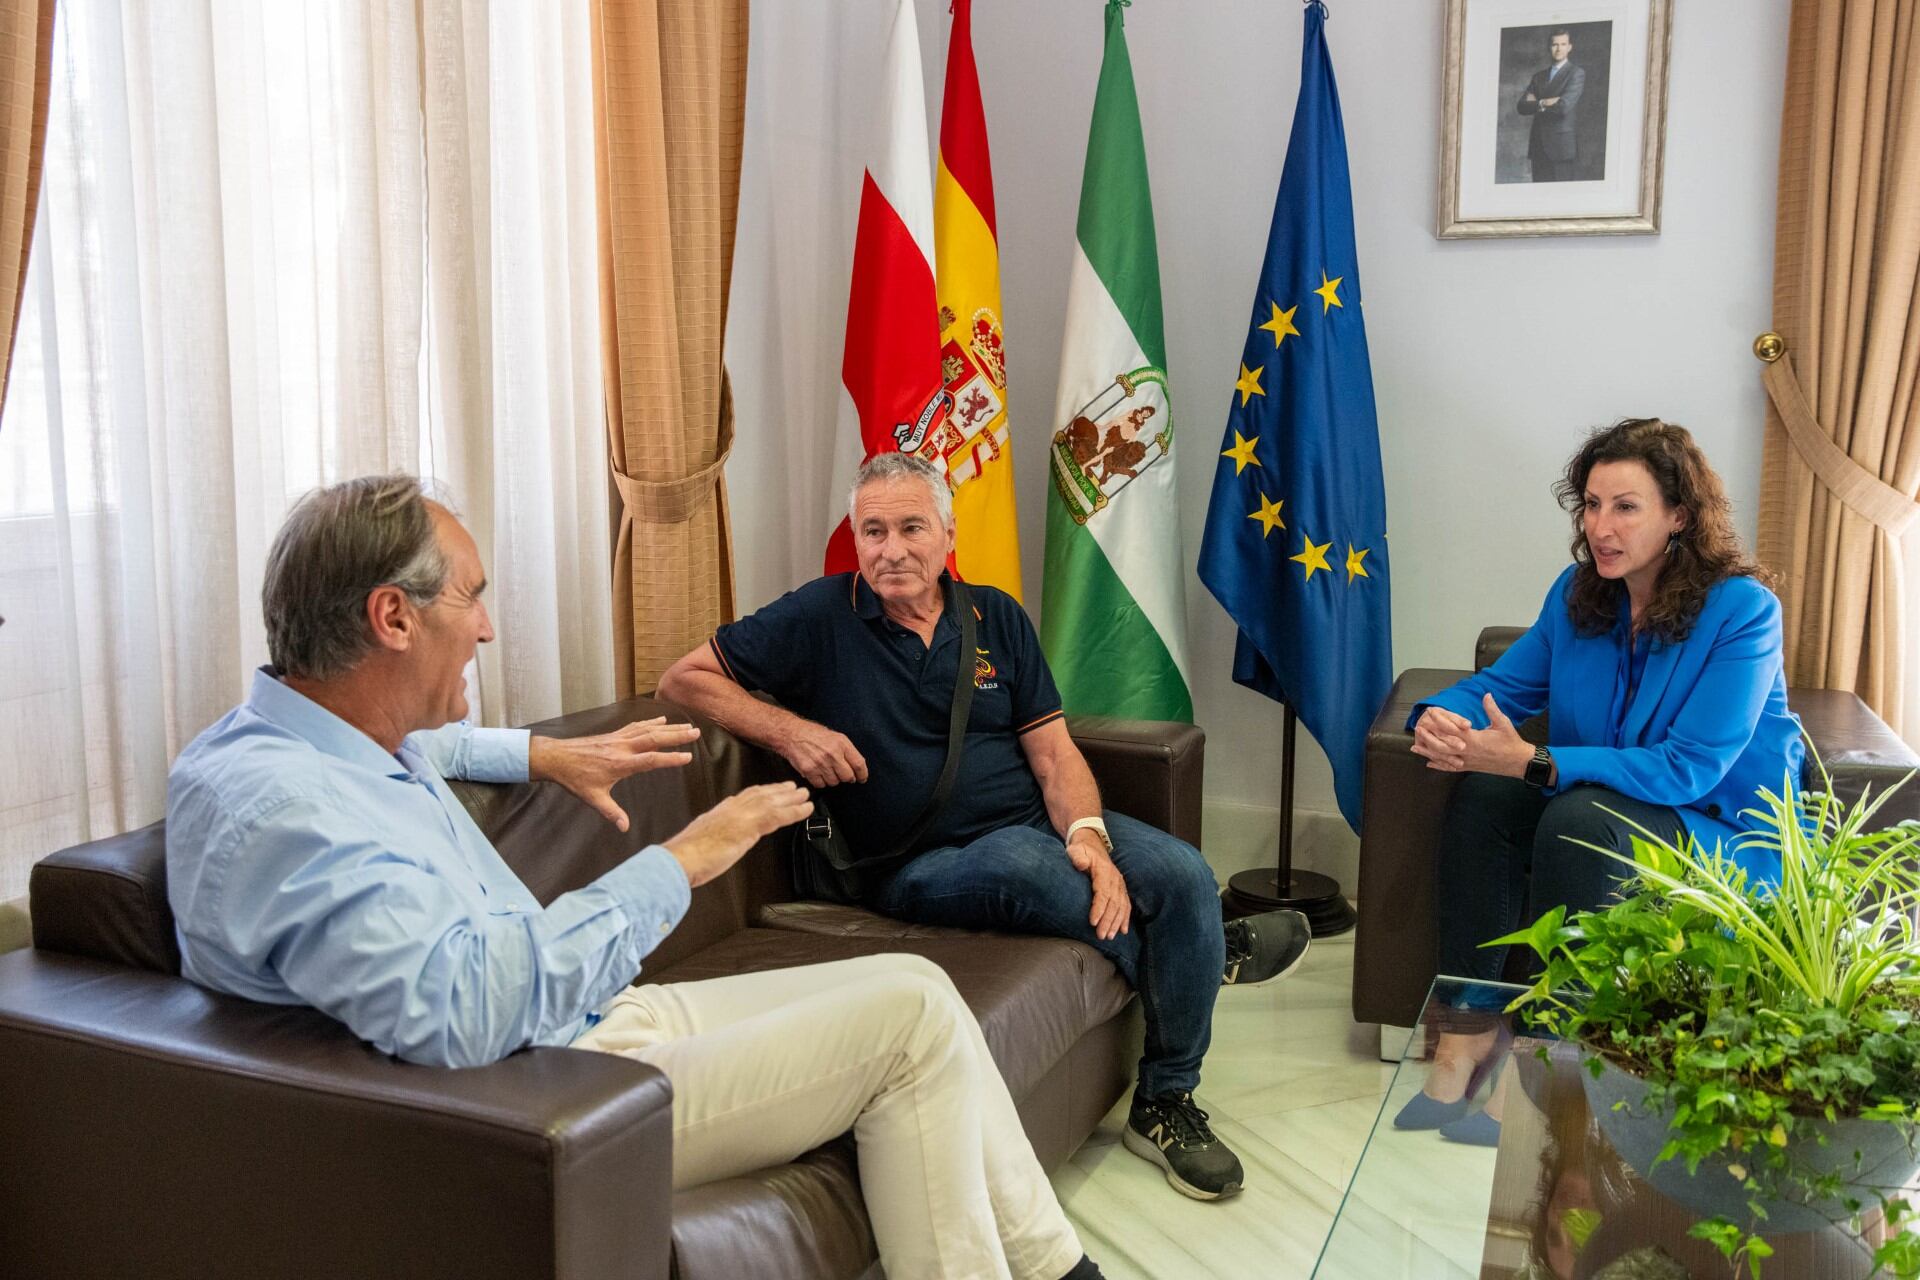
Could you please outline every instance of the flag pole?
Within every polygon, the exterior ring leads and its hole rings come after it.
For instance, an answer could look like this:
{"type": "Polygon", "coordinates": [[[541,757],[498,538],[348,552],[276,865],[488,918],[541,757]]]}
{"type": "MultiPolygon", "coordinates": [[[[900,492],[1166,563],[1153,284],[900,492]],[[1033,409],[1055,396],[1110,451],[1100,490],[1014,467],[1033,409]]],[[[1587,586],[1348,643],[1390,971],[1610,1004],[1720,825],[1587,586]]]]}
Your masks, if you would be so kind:
{"type": "Polygon", "coordinates": [[[1249,914],[1286,908],[1301,911],[1308,919],[1314,937],[1338,935],[1354,927],[1356,917],[1334,878],[1293,867],[1294,784],[1297,716],[1292,704],[1284,704],[1280,821],[1276,867],[1241,872],[1229,878],[1229,902],[1233,915],[1249,914]]]}

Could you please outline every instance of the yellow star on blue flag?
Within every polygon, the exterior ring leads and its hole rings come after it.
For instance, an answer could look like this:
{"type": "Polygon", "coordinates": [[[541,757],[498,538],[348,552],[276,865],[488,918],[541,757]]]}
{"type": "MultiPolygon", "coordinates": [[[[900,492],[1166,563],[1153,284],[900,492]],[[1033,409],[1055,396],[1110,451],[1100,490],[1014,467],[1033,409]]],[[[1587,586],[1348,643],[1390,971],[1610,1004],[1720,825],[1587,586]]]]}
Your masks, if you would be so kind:
{"type": "Polygon", "coordinates": [[[1240,377],[1233,386],[1240,393],[1241,403],[1244,407],[1250,397],[1256,395],[1264,396],[1265,392],[1260,385],[1260,377],[1264,370],[1263,366],[1255,364],[1251,369],[1243,362],[1240,377]]]}
{"type": "Polygon", "coordinates": [[[1272,314],[1270,319],[1258,327],[1262,330],[1272,333],[1275,349],[1279,348],[1287,336],[1299,336],[1299,332],[1293,323],[1293,317],[1297,312],[1298,306],[1282,310],[1277,303],[1270,303],[1272,314]]]}
{"type": "Polygon", "coordinates": [[[1238,475],[1247,465],[1260,466],[1259,460],[1254,454],[1254,448],[1258,442],[1258,437],[1246,438],[1235,432],[1235,444],[1230,448],[1223,450],[1221,456],[1232,459],[1235,463],[1235,474],[1238,475]]]}
{"type": "Polygon", "coordinates": [[[1315,544],[1310,537],[1303,533],[1304,548],[1301,553],[1288,558],[1293,562],[1302,564],[1304,568],[1304,580],[1310,581],[1316,571],[1331,571],[1326,555],[1332,543],[1315,544]]]}
{"type": "Polygon", "coordinates": [[[1281,516],[1281,509],[1284,504],[1284,499],[1274,503],[1265,493],[1259,493],[1260,509],[1248,515],[1248,519],[1261,522],[1263,539],[1276,528],[1285,528],[1285,523],[1281,516]]]}
{"type": "Polygon", "coordinates": [[[1338,288],[1345,277],[1336,277],[1329,280],[1323,270],[1321,274],[1322,285],[1312,291],[1322,298],[1324,315],[1329,308],[1345,306],[1338,295],[1338,288]]]}

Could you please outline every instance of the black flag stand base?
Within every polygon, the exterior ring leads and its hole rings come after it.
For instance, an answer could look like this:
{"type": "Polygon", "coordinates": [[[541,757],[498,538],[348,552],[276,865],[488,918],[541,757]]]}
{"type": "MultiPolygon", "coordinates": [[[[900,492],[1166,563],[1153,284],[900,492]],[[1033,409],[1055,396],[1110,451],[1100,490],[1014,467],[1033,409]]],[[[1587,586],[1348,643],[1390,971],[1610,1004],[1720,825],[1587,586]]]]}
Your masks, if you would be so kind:
{"type": "Polygon", "coordinates": [[[1292,868],[1293,787],[1295,755],[1296,714],[1291,706],[1285,706],[1280,827],[1277,867],[1245,871],[1231,876],[1224,906],[1228,915],[1239,916],[1286,908],[1300,911],[1307,917],[1314,938],[1338,935],[1353,928],[1357,919],[1335,880],[1322,874],[1292,868]]]}
{"type": "Polygon", "coordinates": [[[1313,937],[1335,936],[1351,930],[1356,922],[1355,912],[1342,895],[1338,883],[1330,877],[1311,871],[1293,870],[1283,885],[1275,868],[1243,871],[1230,878],[1227,899],[1232,915],[1252,914],[1286,908],[1301,911],[1308,919],[1313,937]]]}

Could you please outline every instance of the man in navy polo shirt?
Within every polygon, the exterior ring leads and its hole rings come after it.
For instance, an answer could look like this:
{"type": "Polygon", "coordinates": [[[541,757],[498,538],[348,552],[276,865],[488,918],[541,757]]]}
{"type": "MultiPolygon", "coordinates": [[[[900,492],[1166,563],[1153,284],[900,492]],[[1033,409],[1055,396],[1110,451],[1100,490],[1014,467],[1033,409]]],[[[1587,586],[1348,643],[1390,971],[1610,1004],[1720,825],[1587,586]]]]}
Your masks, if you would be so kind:
{"type": "Polygon", "coordinates": [[[992,587],[968,585],[978,654],[962,656],[960,627],[946,605],[955,528],[949,487],[939,470],[913,455],[884,452],[861,467],[848,501],[860,572],[817,579],[717,633],[666,672],[659,692],[780,755],[826,797],[856,857],[890,854],[927,807],[946,757],[952,698],[962,659],[973,664],[975,685],[959,772],[948,802],[902,860],[871,878],[862,905],[913,922],[1058,935],[1088,942],[1108,957],[1143,996],[1147,1037],[1125,1139],[1128,1148],[1161,1166],[1173,1187],[1197,1199],[1220,1199],[1242,1188],[1243,1169],[1193,1101],[1219,986],[1267,981],[1291,971],[1305,954],[1309,933],[1304,917],[1285,910],[1222,925],[1217,884],[1199,851],[1163,832],[1102,807],[1094,778],[1067,731],[1058,693],[1030,622],[1018,602],[992,587]],[[775,707],[750,696],[765,691],[783,704],[775,707]]]}

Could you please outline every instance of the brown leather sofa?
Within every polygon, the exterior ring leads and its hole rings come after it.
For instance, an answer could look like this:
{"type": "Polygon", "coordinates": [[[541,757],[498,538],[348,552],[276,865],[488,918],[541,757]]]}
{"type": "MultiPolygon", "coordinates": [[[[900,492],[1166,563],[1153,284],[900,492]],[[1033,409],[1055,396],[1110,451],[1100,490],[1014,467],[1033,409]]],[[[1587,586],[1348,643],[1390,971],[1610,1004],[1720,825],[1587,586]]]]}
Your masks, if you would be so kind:
{"type": "MultiPolygon", "coordinates": [[[[1412,734],[1404,727],[1414,707],[1469,673],[1457,670],[1414,668],[1401,674],[1368,733],[1357,899],[1359,916],[1351,1004],[1357,1022],[1409,1027],[1416,1024],[1437,966],[1435,838],[1457,775],[1430,770],[1411,752],[1412,734]]],[[[1789,689],[1789,703],[1832,777],[1836,794],[1851,799],[1869,784],[1877,795],[1920,766],[1920,758],[1851,692],[1789,689]]],[[[1481,632],[1475,651],[1475,672],[1494,662],[1525,629],[1491,626],[1481,632]]],[[[1920,818],[1920,779],[1913,780],[1883,807],[1880,819],[1886,826],[1905,818],[1920,818]]],[[[1520,727],[1529,740],[1545,742],[1543,716],[1520,727]]]]}
{"type": "MultiPolygon", "coordinates": [[[[671,1190],[670,1085],[658,1071],[627,1059],[563,1048],[527,1049],[491,1066],[456,1071],[408,1065],[375,1052],[321,1013],[213,995],[183,980],[165,890],[161,825],[50,855],[33,869],[30,887],[34,947],[0,956],[0,1273],[55,1278],[461,1277],[734,1280],[859,1276],[875,1257],[848,1137],[779,1167],[676,1194],[671,1190]]],[[[646,962],[647,981],[689,980],[888,951],[915,951],[943,965],[976,1013],[1042,1162],[1053,1168],[1074,1151],[1129,1084],[1140,1035],[1137,1001],[1109,963],[1081,943],[900,925],[852,908],[792,901],[785,837],[776,835],[695,896],[688,916],[646,962]]],[[[616,793],[635,821],[624,836],[553,785],[460,786],[463,800],[504,856],[543,901],[585,882],[737,788],[790,775],[779,760],[706,725],[692,766],[632,778],[616,793]]],[[[1189,726],[1084,719],[1070,725],[1111,806],[1198,843],[1204,735],[1189,726]]],[[[559,737],[600,731],[669,709],[640,698],[535,726],[559,737]]]]}

